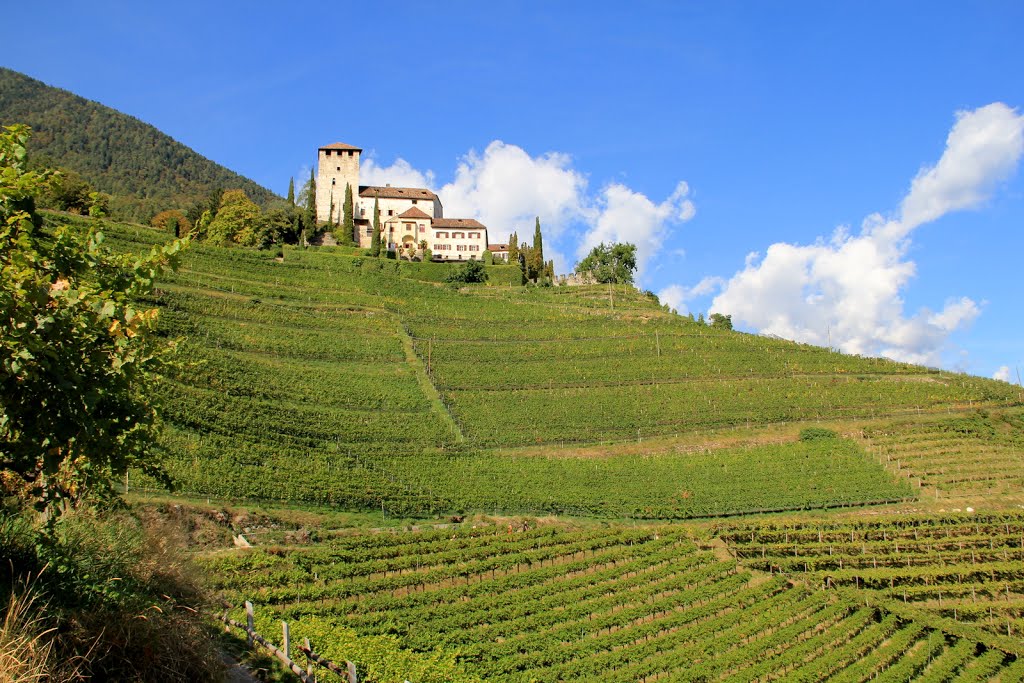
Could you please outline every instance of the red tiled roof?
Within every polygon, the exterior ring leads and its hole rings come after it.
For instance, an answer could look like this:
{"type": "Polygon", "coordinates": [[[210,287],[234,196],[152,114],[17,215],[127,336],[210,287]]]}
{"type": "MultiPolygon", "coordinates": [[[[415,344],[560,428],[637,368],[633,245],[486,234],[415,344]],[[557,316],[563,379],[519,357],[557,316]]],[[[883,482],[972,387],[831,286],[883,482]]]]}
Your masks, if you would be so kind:
{"type": "Polygon", "coordinates": [[[411,199],[426,199],[433,200],[437,199],[437,195],[427,189],[419,188],[407,188],[384,186],[385,187],[371,186],[360,186],[359,193],[359,197],[378,198],[411,199]]]}
{"type": "Polygon", "coordinates": [[[414,206],[399,214],[399,218],[431,219],[431,216],[426,213],[417,207],[414,206]]]}
{"type": "Polygon", "coordinates": [[[509,244],[489,244],[487,249],[492,252],[500,252],[509,250],[509,244]]]}
{"type": "Polygon", "coordinates": [[[362,149],[354,146],[343,143],[337,142],[320,147],[319,150],[345,150],[362,151],[362,149]]]}
{"type": "Polygon", "coordinates": [[[454,218],[437,218],[433,220],[433,228],[468,228],[486,230],[486,226],[474,219],[454,218]]]}

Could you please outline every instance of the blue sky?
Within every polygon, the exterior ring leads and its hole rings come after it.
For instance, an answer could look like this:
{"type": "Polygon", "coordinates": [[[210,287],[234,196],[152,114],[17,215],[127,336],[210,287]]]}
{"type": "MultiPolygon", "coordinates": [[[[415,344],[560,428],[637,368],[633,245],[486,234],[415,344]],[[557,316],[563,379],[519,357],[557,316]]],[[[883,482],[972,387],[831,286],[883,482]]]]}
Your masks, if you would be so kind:
{"type": "Polygon", "coordinates": [[[681,310],[731,312],[739,329],[758,331],[1011,379],[1024,361],[1018,260],[1024,255],[1024,180],[1020,171],[1024,54],[1018,47],[1024,7],[1020,2],[683,3],[679,2],[445,2],[333,3],[49,3],[9,10],[25,30],[5,32],[4,65],[139,117],[209,157],[283,194],[290,177],[307,175],[318,145],[340,140],[368,150],[364,176],[376,182],[423,181],[442,194],[447,215],[481,217],[497,242],[513,228],[532,235],[532,215],[539,214],[560,270],[570,269],[581,251],[601,239],[630,239],[642,245],[641,284],[681,310]],[[920,222],[907,206],[937,201],[941,208],[920,222]]]}

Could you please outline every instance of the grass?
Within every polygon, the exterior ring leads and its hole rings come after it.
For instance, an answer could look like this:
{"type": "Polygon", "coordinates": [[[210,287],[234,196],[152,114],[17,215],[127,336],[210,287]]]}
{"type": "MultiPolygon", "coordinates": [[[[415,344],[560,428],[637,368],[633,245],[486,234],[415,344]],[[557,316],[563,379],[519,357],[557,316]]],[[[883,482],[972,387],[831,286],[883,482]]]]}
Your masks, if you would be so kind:
{"type": "Polygon", "coordinates": [[[0,566],[8,569],[0,579],[0,588],[6,602],[0,648],[4,654],[2,673],[12,680],[80,680],[169,681],[218,680],[224,672],[198,610],[206,603],[185,553],[183,536],[174,525],[157,518],[141,519],[124,513],[106,514],[80,510],[65,513],[51,533],[40,531],[22,517],[5,511],[0,540],[0,566]]]}

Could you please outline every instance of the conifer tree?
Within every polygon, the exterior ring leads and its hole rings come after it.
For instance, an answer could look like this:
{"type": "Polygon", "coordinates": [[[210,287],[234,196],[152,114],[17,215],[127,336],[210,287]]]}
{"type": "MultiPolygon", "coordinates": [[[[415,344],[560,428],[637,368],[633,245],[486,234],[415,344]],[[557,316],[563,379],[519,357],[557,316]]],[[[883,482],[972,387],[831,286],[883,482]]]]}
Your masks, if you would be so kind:
{"type": "Polygon", "coordinates": [[[316,194],[315,177],[311,169],[309,180],[307,184],[305,195],[306,202],[305,205],[305,225],[309,231],[315,232],[317,223],[316,208],[316,194]]]}
{"type": "Polygon", "coordinates": [[[535,226],[535,231],[530,261],[528,265],[531,277],[536,281],[543,277],[545,263],[543,253],[542,236],[539,218],[537,216],[535,226]]]}
{"type": "Polygon", "coordinates": [[[513,265],[517,265],[519,261],[519,256],[518,237],[517,232],[513,232],[509,240],[508,262],[513,265]]]}
{"type": "Polygon", "coordinates": [[[347,183],[346,186],[345,198],[343,206],[343,230],[346,240],[353,239],[355,234],[354,217],[354,206],[353,193],[351,184],[347,183]]]}
{"type": "Polygon", "coordinates": [[[373,212],[372,231],[371,244],[370,248],[371,256],[377,257],[381,255],[380,217],[379,204],[379,200],[375,199],[373,212]]]}
{"type": "Polygon", "coordinates": [[[290,178],[287,195],[287,200],[290,205],[295,206],[295,196],[294,177],[290,178]]]}

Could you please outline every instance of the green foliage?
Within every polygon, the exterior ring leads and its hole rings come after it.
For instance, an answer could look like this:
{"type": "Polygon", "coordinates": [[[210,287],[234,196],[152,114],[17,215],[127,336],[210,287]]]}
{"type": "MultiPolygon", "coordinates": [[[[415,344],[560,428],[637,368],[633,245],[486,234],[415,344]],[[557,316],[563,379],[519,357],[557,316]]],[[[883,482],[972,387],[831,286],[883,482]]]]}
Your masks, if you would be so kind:
{"type": "Polygon", "coordinates": [[[89,208],[88,193],[94,189],[111,195],[110,212],[114,217],[142,222],[168,205],[186,206],[201,199],[212,190],[227,187],[241,188],[263,206],[275,198],[272,192],[205,158],[151,126],[132,117],[8,69],[0,68],[0,124],[26,123],[35,131],[32,153],[35,166],[62,167],[68,185],[53,188],[60,201],[42,201],[41,205],[86,214],[89,208]]]}
{"type": "Polygon", "coordinates": [[[799,436],[800,441],[811,442],[825,440],[833,440],[839,438],[838,434],[833,430],[825,428],[815,427],[801,429],[799,436]]]}
{"type": "Polygon", "coordinates": [[[263,215],[260,207],[250,200],[242,190],[228,190],[223,194],[220,206],[215,217],[206,228],[206,239],[219,244],[233,243],[242,246],[264,248],[274,242],[274,234],[271,226],[263,215]]]}
{"type": "Polygon", "coordinates": [[[87,214],[90,204],[90,196],[93,191],[93,187],[74,171],[61,170],[52,174],[48,185],[39,193],[38,202],[42,208],[50,208],[77,214],[87,214]]]}
{"type": "Polygon", "coordinates": [[[539,217],[536,217],[535,229],[533,241],[533,245],[528,254],[527,271],[527,277],[536,282],[544,277],[545,261],[543,255],[543,241],[539,217]]]}
{"type": "Polygon", "coordinates": [[[44,235],[32,201],[45,187],[49,175],[25,168],[28,129],[13,125],[0,134],[0,310],[4,311],[0,335],[0,449],[4,488],[51,514],[88,496],[107,501],[115,497],[114,481],[130,467],[138,467],[152,476],[162,477],[162,469],[152,450],[158,423],[148,392],[156,374],[165,367],[173,346],[154,335],[158,311],[138,306],[137,299],[151,290],[155,279],[187,243],[179,240],[153,249],[143,259],[114,253],[103,246],[103,233],[64,226],[44,235]]]}
{"type": "Polygon", "coordinates": [[[374,257],[380,257],[382,248],[381,241],[379,200],[375,198],[373,210],[372,223],[372,230],[370,250],[370,255],[374,257]]]}
{"type": "Polygon", "coordinates": [[[302,216],[303,230],[306,241],[316,235],[319,229],[318,226],[316,210],[316,186],[314,172],[311,168],[309,180],[305,183],[299,198],[300,203],[303,205],[304,209],[302,216]]]}
{"type": "Polygon", "coordinates": [[[602,242],[597,246],[581,261],[577,265],[575,271],[581,274],[585,273],[591,275],[597,283],[632,284],[636,267],[636,246],[629,243],[622,243],[606,244],[602,242]]]}
{"type": "Polygon", "coordinates": [[[286,199],[288,203],[294,206],[295,204],[295,188],[294,177],[289,178],[289,184],[286,199]]]}
{"type": "Polygon", "coordinates": [[[355,233],[353,191],[351,184],[346,183],[345,197],[343,207],[343,216],[342,231],[347,241],[351,241],[355,233]]]}
{"type": "Polygon", "coordinates": [[[465,262],[458,267],[452,270],[444,281],[451,283],[482,283],[487,281],[488,276],[485,265],[481,261],[475,260],[471,260],[465,262]]]}
{"type": "Polygon", "coordinates": [[[513,232],[509,239],[509,245],[508,262],[510,265],[514,265],[518,267],[520,260],[519,244],[517,232],[513,232]]]}
{"type": "Polygon", "coordinates": [[[710,316],[710,326],[713,328],[727,330],[732,330],[733,328],[731,317],[732,316],[718,313],[712,313],[710,316]]]}
{"type": "Polygon", "coordinates": [[[485,265],[494,265],[494,257],[491,251],[485,250],[482,255],[482,260],[485,265]]]}

